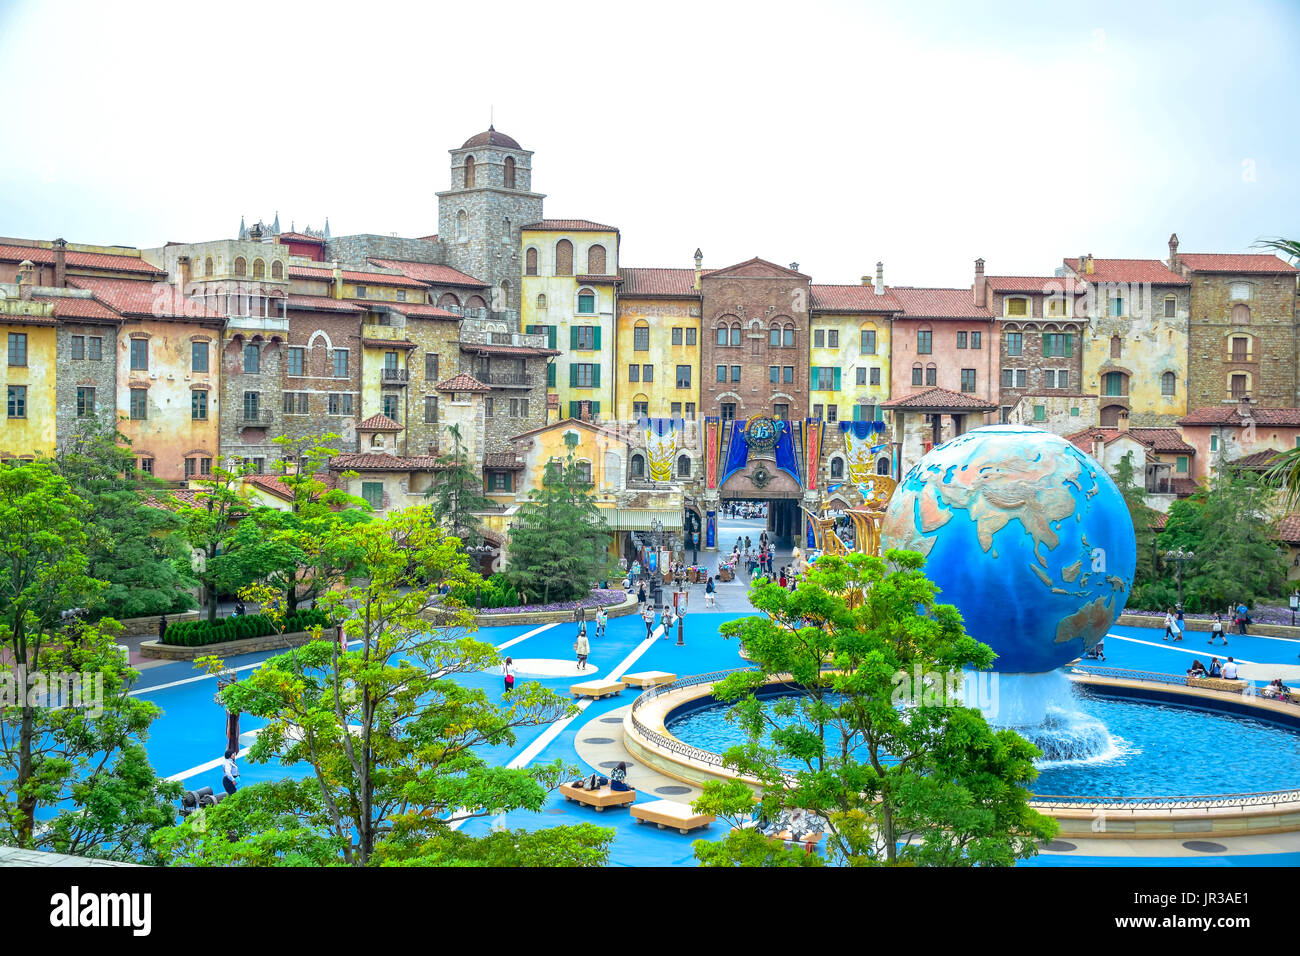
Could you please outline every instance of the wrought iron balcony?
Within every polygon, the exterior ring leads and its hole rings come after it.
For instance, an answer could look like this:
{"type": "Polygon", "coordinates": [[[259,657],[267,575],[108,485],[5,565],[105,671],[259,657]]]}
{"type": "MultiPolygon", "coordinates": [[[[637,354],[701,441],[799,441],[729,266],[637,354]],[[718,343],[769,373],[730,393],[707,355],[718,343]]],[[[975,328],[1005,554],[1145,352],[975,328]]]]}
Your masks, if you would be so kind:
{"type": "Polygon", "coordinates": [[[409,380],[409,373],[408,369],[390,368],[385,367],[381,371],[381,379],[384,384],[407,384],[409,380]]]}
{"type": "Polygon", "coordinates": [[[470,374],[480,381],[490,386],[531,388],[537,383],[538,379],[536,375],[517,371],[477,370],[471,369],[470,374]]]}
{"type": "Polygon", "coordinates": [[[269,408],[251,408],[245,407],[241,409],[239,420],[240,424],[244,426],[264,426],[272,423],[272,410],[269,408]]]}

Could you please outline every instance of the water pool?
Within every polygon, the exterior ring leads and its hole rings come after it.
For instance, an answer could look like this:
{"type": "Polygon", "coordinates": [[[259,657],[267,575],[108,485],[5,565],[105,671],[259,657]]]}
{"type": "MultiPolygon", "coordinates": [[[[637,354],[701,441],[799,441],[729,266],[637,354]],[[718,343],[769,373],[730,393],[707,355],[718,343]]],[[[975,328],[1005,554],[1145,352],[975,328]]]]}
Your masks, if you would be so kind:
{"type": "MultiPolygon", "coordinates": [[[[1280,790],[1300,787],[1300,733],[1250,718],[1163,704],[1138,702],[1079,692],[1075,699],[1075,732],[1092,739],[1091,756],[1039,761],[1040,775],[1032,789],[1040,794],[1120,797],[1153,796],[1181,797],[1208,794],[1280,790]]],[[[715,704],[669,718],[668,730],[685,743],[718,753],[742,741],[739,730],[726,719],[728,704],[715,704]]]]}

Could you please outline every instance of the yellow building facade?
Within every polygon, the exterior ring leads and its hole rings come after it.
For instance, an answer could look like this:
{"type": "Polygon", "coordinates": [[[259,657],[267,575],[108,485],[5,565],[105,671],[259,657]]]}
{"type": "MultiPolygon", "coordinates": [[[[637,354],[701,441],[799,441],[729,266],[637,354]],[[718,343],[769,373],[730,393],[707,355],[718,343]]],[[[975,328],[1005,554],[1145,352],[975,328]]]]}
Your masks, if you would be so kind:
{"type": "Polygon", "coordinates": [[[700,417],[700,300],[691,269],[624,269],[617,305],[615,413],[620,421],[631,421],[645,417],[678,417],[693,421],[700,417]]]}
{"type": "Polygon", "coordinates": [[[563,352],[553,364],[548,385],[550,392],[557,395],[560,418],[580,418],[585,410],[593,417],[614,415],[616,379],[616,340],[615,303],[618,280],[618,229],[583,220],[545,220],[525,226],[521,231],[521,249],[524,265],[521,308],[521,328],[526,332],[545,332],[553,346],[563,352]]]}
{"type": "Polygon", "coordinates": [[[6,408],[0,435],[0,459],[45,457],[54,455],[56,443],[56,373],[57,321],[53,314],[54,306],[47,302],[20,299],[17,286],[0,284],[0,331],[6,343],[5,386],[6,408]]]}
{"type": "MultiPolygon", "coordinates": [[[[811,287],[809,407],[810,417],[829,422],[848,420],[883,420],[881,405],[890,398],[891,313],[897,308],[876,295],[871,285],[851,286],[815,285],[811,287]]],[[[783,381],[788,373],[782,368],[769,370],[769,375],[783,381]]]]}

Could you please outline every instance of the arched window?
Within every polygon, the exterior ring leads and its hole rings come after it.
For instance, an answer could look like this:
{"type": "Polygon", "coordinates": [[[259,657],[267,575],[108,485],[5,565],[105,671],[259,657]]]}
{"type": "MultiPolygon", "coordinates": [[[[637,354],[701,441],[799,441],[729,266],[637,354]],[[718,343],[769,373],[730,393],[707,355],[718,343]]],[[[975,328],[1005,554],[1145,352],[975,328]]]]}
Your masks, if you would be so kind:
{"type": "Polygon", "coordinates": [[[592,484],[592,467],[590,462],[586,461],[580,461],[576,463],[577,476],[582,484],[592,484]]]}
{"type": "Polygon", "coordinates": [[[1176,394],[1176,377],[1174,372],[1170,371],[1163,372],[1161,383],[1161,391],[1163,396],[1172,396],[1176,394]]]}
{"type": "Polygon", "coordinates": [[[838,456],[832,458],[830,462],[830,475],[832,479],[842,478],[844,474],[844,460],[838,456]]]}
{"type": "Polygon", "coordinates": [[[544,313],[548,311],[547,298],[545,294],[538,294],[536,302],[536,308],[538,312],[544,313]]]}
{"type": "Polygon", "coordinates": [[[536,276],[538,273],[538,250],[534,247],[530,247],[526,252],[526,260],[525,275],[536,276]]]}
{"type": "Polygon", "coordinates": [[[588,251],[587,275],[604,275],[606,271],[606,249],[601,245],[592,245],[588,251]]]}
{"type": "Polygon", "coordinates": [[[561,239],[555,246],[555,276],[573,276],[573,245],[568,239],[561,239]]]}
{"type": "Polygon", "coordinates": [[[923,383],[923,366],[918,362],[914,362],[912,366],[911,384],[914,386],[921,386],[923,383]]]}
{"type": "Polygon", "coordinates": [[[247,272],[247,263],[245,258],[241,256],[236,258],[234,265],[234,274],[239,277],[246,276],[247,272]]]}
{"type": "Polygon", "coordinates": [[[683,478],[689,478],[691,474],[691,462],[690,457],[684,454],[678,457],[677,466],[677,476],[683,478]]]}
{"type": "Polygon", "coordinates": [[[877,461],[876,474],[886,476],[890,474],[890,459],[883,457],[877,461]]]}
{"type": "Polygon", "coordinates": [[[263,259],[258,258],[253,261],[253,278],[258,279],[265,278],[265,263],[263,259]]]}
{"type": "Polygon", "coordinates": [[[769,347],[780,347],[781,343],[781,330],[779,326],[773,325],[769,331],[769,347]]]}
{"type": "Polygon", "coordinates": [[[1243,303],[1239,303],[1233,306],[1232,313],[1232,320],[1233,324],[1249,324],[1251,320],[1251,316],[1250,307],[1243,303]]]}
{"type": "Polygon", "coordinates": [[[467,301],[465,306],[467,309],[486,310],[486,304],[482,297],[473,294],[467,301]]]}
{"type": "Polygon", "coordinates": [[[438,307],[457,313],[460,311],[460,302],[458,298],[454,293],[446,292],[441,295],[437,302],[438,307]]]}
{"type": "Polygon", "coordinates": [[[283,263],[279,260],[275,260],[272,264],[272,270],[271,274],[273,279],[283,279],[284,271],[283,263]]]}
{"type": "Polygon", "coordinates": [[[1116,335],[1111,337],[1110,342],[1110,359],[1120,359],[1122,355],[1122,340],[1120,336],[1116,335]]]}
{"type": "Polygon", "coordinates": [[[728,343],[728,330],[726,324],[719,326],[717,330],[717,346],[726,346],[728,343]]]}
{"type": "Polygon", "coordinates": [[[511,288],[509,280],[503,280],[500,284],[500,290],[501,296],[500,307],[497,311],[505,311],[510,308],[511,294],[511,288]]]}
{"type": "Polygon", "coordinates": [[[1102,427],[1112,428],[1118,426],[1121,413],[1127,412],[1122,405],[1110,405],[1101,409],[1099,419],[1102,427]]]}
{"type": "Polygon", "coordinates": [[[204,276],[212,276],[214,268],[213,260],[210,256],[205,259],[204,272],[204,276]]]}
{"type": "Polygon", "coordinates": [[[475,161],[473,156],[468,156],[465,161],[464,169],[465,171],[465,188],[471,188],[475,186],[475,161]]]}
{"type": "Polygon", "coordinates": [[[733,346],[741,346],[741,327],[738,322],[731,326],[730,333],[730,344],[733,346]]]}
{"type": "Polygon", "coordinates": [[[457,212],[456,221],[456,239],[461,240],[467,238],[467,223],[468,219],[466,211],[462,209],[457,212]]]}
{"type": "Polygon", "coordinates": [[[638,453],[634,453],[631,457],[629,466],[630,470],[629,475],[632,478],[645,478],[645,460],[644,456],[638,453]]]}
{"type": "Polygon", "coordinates": [[[795,343],[795,334],[793,325],[786,325],[783,330],[783,334],[782,343],[784,347],[794,347],[795,343]]]}
{"type": "Polygon", "coordinates": [[[515,165],[515,160],[511,157],[507,157],[504,164],[504,182],[505,188],[514,189],[516,184],[515,175],[516,168],[515,165]]]}
{"type": "Polygon", "coordinates": [[[1128,376],[1121,372],[1110,372],[1102,375],[1103,394],[1107,396],[1123,396],[1129,394],[1128,383],[1128,376]]]}

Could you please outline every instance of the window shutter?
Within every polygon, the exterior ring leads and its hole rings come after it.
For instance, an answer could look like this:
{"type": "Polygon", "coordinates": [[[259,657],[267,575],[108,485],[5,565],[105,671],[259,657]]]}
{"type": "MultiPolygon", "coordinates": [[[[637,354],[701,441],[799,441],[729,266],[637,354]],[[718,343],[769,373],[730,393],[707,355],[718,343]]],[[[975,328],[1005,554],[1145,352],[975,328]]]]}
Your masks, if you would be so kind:
{"type": "Polygon", "coordinates": [[[578,347],[578,330],[576,326],[570,326],[570,349],[576,351],[578,347]]]}
{"type": "MultiPolygon", "coordinates": [[[[600,410],[600,401],[594,401],[589,404],[591,404],[591,411],[593,418],[599,414],[600,410]]],[[[598,367],[597,370],[598,373],[598,367]]]]}
{"type": "Polygon", "coordinates": [[[548,326],[546,328],[548,336],[548,347],[552,349],[556,349],[557,335],[557,326],[548,326]]]}
{"type": "Polygon", "coordinates": [[[840,390],[841,386],[841,370],[839,367],[835,367],[833,371],[833,386],[836,391],[840,390]]]}
{"type": "Polygon", "coordinates": [[[601,327],[597,325],[594,329],[594,350],[601,350],[601,327]]]}
{"type": "Polygon", "coordinates": [[[548,387],[554,388],[556,384],[556,365],[553,363],[548,363],[546,377],[546,382],[548,387]]]}
{"type": "Polygon", "coordinates": [[[853,405],[853,421],[861,421],[862,406],[857,404],[853,405]]]}
{"type": "Polygon", "coordinates": [[[570,388],[577,387],[578,381],[578,372],[576,363],[571,363],[569,367],[570,374],[569,379],[570,388]]]}
{"type": "Polygon", "coordinates": [[[579,404],[576,400],[569,403],[569,419],[579,418],[579,413],[578,408],[579,404]]]}
{"type": "Polygon", "coordinates": [[[526,334],[534,334],[536,327],[535,325],[526,325],[526,334]]]}
{"type": "Polygon", "coordinates": [[[1068,333],[1064,337],[1064,344],[1065,342],[1064,353],[1064,357],[1071,357],[1073,353],[1074,334],[1068,333]]]}
{"type": "MultiPolygon", "coordinates": [[[[601,367],[599,363],[597,363],[592,365],[592,387],[599,387],[600,383],[600,375],[601,367]]],[[[597,347],[599,347],[599,329],[597,329],[597,347]]]]}

